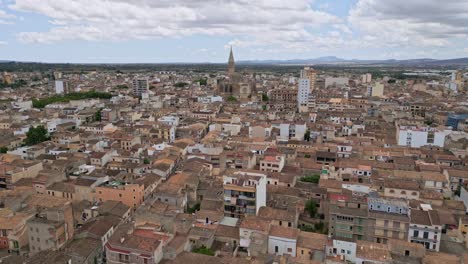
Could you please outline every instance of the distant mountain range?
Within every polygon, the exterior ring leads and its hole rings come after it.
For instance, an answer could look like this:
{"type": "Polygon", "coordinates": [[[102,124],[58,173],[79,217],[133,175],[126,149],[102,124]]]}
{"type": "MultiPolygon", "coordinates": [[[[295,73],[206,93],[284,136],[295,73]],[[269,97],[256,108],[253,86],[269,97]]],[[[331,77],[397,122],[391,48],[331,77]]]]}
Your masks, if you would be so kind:
{"type": "MultiPolygon", "coordinates": [[[[445,59],[420,58],[416,59],[398,60],[394,59],[380,60],[345,59],[334,56],[326,56],[317,58],[307,59],[273,60],[244,60],[236,61],[236,64],[241,65],[265,65],[263,66],[276,65],[298,66],[307,65],[354,66],[380,66],[384,67],[401,66],[434,66],[438,67],[443,66],[456,66],[461,67],[463,66],[468,67],[468,57],[463,58],[445,59]]],[[[53,63],[31,62],[22,61],[24,62],[8,60],[0,60],[1,64],[6,63],[22,65],[70,65],[68,66],[77,65],[110,65],[108,66],[117,65],[180,65],[184,64],[191,65],[196,65],[200,64],[207,65],[211,65],[224,64],[222,63],[212,63],[208,62],[204,63],[193,63],[189,62],[181,63],[182,62],[174,63],[105,63],[53,63]]]]}
{"type": "Polygon", "coordinates": [[[468,66],[468,57],[463,58],[447,59],[440,60],[428,58],[401,60],[392,59],[384,60],[370,60],[348,59],[339,58],[334,56],[327,56],[311,59],[303,59],[281,60],[253,60],[239,61],[235,63],[242,64],[254,64],[277,65],[341,65],[345,66],[346,65],[371,65],[394,66],[421,66],[425,65],[442,66],[451,66],[455,65],[462,66],[468,66]]]}

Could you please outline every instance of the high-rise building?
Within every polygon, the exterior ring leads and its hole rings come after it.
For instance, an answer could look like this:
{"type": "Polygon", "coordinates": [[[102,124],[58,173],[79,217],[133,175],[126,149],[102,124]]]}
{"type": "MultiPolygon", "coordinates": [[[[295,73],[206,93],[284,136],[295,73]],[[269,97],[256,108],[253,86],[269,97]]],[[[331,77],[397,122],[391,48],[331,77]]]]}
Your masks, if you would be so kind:
{"type": "Polygon", "coordinates": [[[62,72],[56,71],[53,73],[54,77],[55,80],[59,80],[62,79],[63,75],[62,72]]]}
{"type": "Polygon", "coordinates": [[[310,91],[312,91],[315,89],[316,75],[317,75],[316,71],[312,68],[308,67],[304,67],[304,68],[305,69],[301,70],[300,77],[302,79],[308,79],[310,84],[310,91]]]}
{"type": "Polygon", "coordinates": [[[141,78],[137,78],[133,80],[133,94],[136,96],[140,96],[144,93],[147,93],[149,89],[149,84],[148,79],[141,78]]]}
{"type": "Polygon", "coordinates": [[[372,82],[372,75],[371,73],[368,73],[361,75],[361,81],[363,84],[367,84],[372,82]]]}
{"type": "Polygon", "coordinates": [[[384,84],[379,82],[377,82],[373,85],[368,87],[367,92],[367,96],[372,97],[383,97],[384,91],[384,84]]]}
{"type": "Polygon", "coordinates": [[[311,79],[305,78],[300,78],[298,84],[297,103],[299,112],[307,112],[308,110],[309,97],[311,89],[310,80],[311,79]]]}
{"type": "Polygon", "coordinates": [[[54,83],[55,93],[58,94],[63,94],[68,93],[68,83],[67,81],[59,80],[55,80],[54,83]]]}

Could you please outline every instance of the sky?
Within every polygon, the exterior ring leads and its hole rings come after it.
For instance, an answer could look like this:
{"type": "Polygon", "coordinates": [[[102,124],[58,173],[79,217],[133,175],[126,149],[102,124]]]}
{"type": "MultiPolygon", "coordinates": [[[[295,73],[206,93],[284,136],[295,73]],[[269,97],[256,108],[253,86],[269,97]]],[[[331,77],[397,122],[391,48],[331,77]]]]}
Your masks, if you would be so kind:
{"type": "Polygon", "coordinates": [[[429,58],[442,59],[468,57],[468,0],[239,0],[0,0],[0,60],[34,61],[39,62],[102,63],[217,62],[226,62],[232,45],[236,60],[293,59],[306,59],[327,56],[335,56],[347,59],[398,59],[429,58]]]}

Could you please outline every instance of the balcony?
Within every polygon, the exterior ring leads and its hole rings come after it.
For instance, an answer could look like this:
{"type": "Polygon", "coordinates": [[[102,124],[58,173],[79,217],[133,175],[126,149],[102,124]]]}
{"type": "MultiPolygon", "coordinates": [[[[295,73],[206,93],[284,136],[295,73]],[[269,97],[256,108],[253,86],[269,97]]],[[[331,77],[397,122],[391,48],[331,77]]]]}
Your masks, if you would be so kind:
{"type": "Polygon", "coordinates": [[[418,237],[410,236],[410,239],[416,241],[426,242],[437,243],[437,239],[426,238],[418,237]]]}
{"type": "Polygon", "coordinates": [[[408,232],[407,231],[404,227],[400,227],[386,226],[376,225],[375,224],[374,229],[379,230],[383,230],[394,231],[404,233],[408,232]]]}

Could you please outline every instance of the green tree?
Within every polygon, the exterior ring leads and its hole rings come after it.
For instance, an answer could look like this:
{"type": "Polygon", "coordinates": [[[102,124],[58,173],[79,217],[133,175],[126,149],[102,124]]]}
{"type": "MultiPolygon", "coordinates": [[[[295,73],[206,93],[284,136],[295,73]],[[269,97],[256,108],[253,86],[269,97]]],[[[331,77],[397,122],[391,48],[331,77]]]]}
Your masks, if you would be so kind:
{"type": "Polygon", "coordinates": [[[311,131],[309,130],[308,129],[304,135],[304,140],[309,141],[310,141],[311,135],[311,131]]]}
{"type": "Polygon", "coordinates": [[[144,158],[143,163],[146,164],[150,164],[150,160],[148,158],[144,158]]]}
{"type": "Polygon", "coordinates": [[[267,110],[267,105],[262,105],[262,110],[265,111],[267,110]]]}
{"type": "Polygon", "coordinates": [[[269,96],[268,98],[267,94],[262,94],[262,101],[265,101],[263,102],[269,101],[269,96]]]}
{"type": "Polygon", "coordinates": [[[206,246],[202,246],[198,248],[194,248],[192,252],[196,253],[201,254],[212,256],[216,255],[215,254],[215,253],[212,249],[208,248],[204,247],[206,246]]]}
{"type": "Polygon", "coordinates": [[[207,83],[207,79],[203,78],[197,80],[194,82],[199,82],[200,85],[205,85],[206,87],[207,83]]]}
{"type": "Polygon", "coordinates": [[[308,213],[311,218],[315,217],[317,213],[317,205],[315,201],[313,200],[308,200],[305,207],[306,212],[308,213]]]}
{"type": "Polygon", "coordinates": [[[179,82],[174,85],[174,86],[179,88],[184,87],[188,85],[188,83],[183,82],[179,82]]]}
{"type": "Polygon", "coordinates": [[[228,102],[237,102],[237,99],[233,96],[229,96],[227,99],[228,102]]]}
{"type": "Polygon", "coordinates": [[[7,147],[0,147],[0,153],[7,153],[8,149],[7,147]]]}
{"type": "Polygon", "coordinates": [[[29,130],[26,134],[27,137],[26,138],[24,142],[25,144],[29,146],[37,144],[48,140],[48,134],[47,129],[43,128],[45,127],[41,125],[36,127],[35,128],[31,126],[29,130]]]}
{"type": "Polygon", "coordinates": [[[315,232],[315,229],[313,225],[303,224],[305,225],[300,225],[299,228],[301,231],[310,232],[315,232]]]}
{"type": "Polygon", "coordinates": [[[305,176],[300,179],[302,182],[319,183],[320,177],[320,175],[316,174],[315,175],[305,176]]]}
{"type": "Polygon", "coordinates": [[[101,113],[102,109],[100,109],[97,111],[96,112],[94,117],[95,121],[101,121],[101,117],[102,119],[101,113]]]}
{"type": "Polygon", "coordinates": [[[125,85],[120,84],[116,86],[115,89],[120,90],[127,90],[129,87],[126,85],[125,85]]]}
{"type": "Polygon", "coordinates": [[[195,212],[200,210],[200,203],[195,204],[193,207],[191,207],[187,206],[187,213],[191,214],[195,213],[195,212]]]}
{"type": "Polygon", "coordinates": [[[46,98],[38,99],[32,99],[33,107],[38,108],[43,108],[49,104],[61,102],[68,102],[71,100],[80,100],[94,98],[105,99],[109,99],[113,96],[109,93],[92,91],[87,91],[89,92],[75,92],[64,95],[57,95],[46,98]]]}

